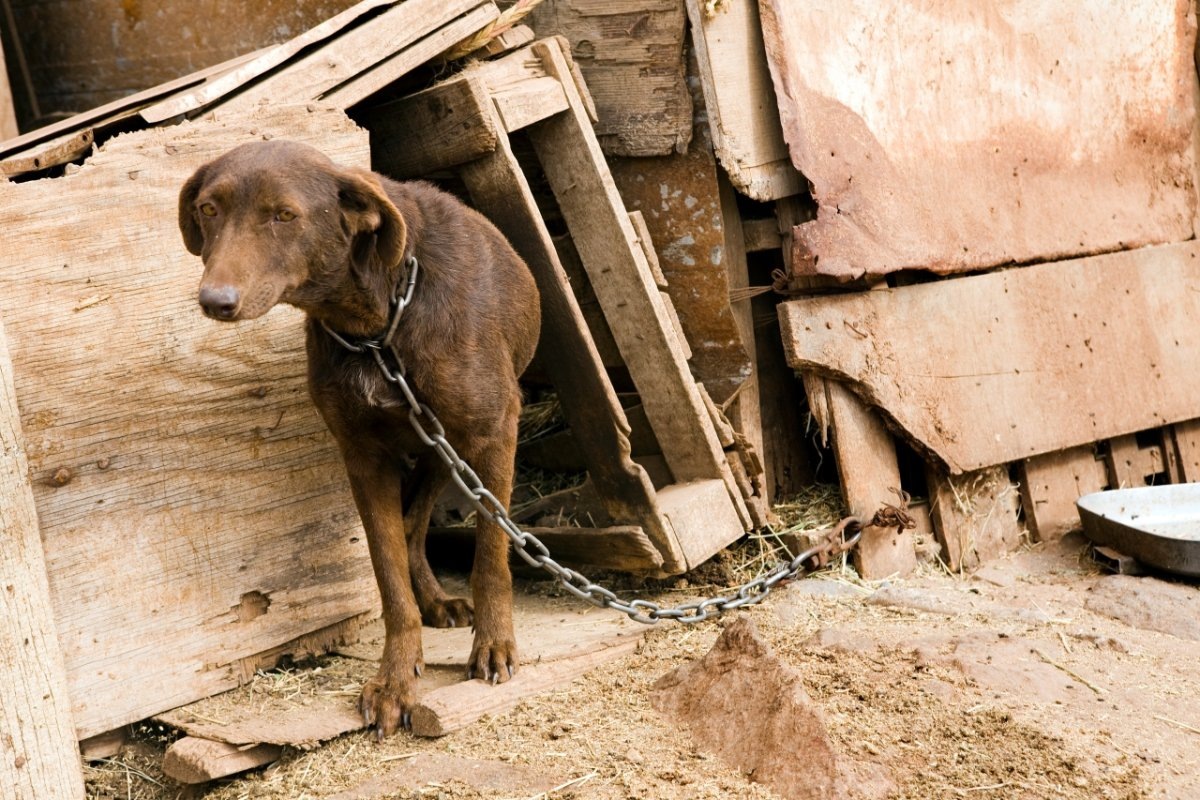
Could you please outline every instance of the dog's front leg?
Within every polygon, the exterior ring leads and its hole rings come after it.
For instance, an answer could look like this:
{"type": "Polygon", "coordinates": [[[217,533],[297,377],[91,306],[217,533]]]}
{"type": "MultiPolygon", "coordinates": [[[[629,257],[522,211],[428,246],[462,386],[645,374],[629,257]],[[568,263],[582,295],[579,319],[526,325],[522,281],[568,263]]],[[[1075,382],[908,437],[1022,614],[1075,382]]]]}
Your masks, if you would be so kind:
{"type": "MultiPolygon", "coordinates": [[[[512,576],[509,566],[509,541],[500,526],[477,514],[475,559],[471,575],[471,586],[475,612],[475,636],[468,662],[468,677],[478,677],[494,683],[507,681],[518,669],[518,657],[513,628],[512,576]]],[[[489,443],[475,459],[477,473],[495,497],[507,508],[511,497],[516,441],[516,417],[514,413],[511,434],[489,443]]]]}
{"type": "Polygon", "coordinates": [[[364,685],[359,707],[366,724],[375,728],[380,739],[395,732],[398,727],[411,728],[411,713],[415,700],[415,684],[424,667],[421,644],[421,620],[411,583],[401,498],[400,471],[396,465],[358,453],[344,453],[353,495],[366,532],[371,558],[381,595],[385,633],[385,643],[378,674],[364,685]]]}

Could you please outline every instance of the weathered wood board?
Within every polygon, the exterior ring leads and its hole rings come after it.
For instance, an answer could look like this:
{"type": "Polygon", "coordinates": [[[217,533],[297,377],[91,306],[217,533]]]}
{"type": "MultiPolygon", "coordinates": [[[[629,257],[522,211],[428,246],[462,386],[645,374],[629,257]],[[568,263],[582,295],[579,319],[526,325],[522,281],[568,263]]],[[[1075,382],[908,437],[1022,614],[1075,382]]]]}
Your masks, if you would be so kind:
{"type": "Polygon", "coordinates": [[[693,44],[716,154],[737,191],[762,202],[800,193],[804,187],[802,178],[792,165],[782,133],[774,90],[766,59],[757,3],[753,0],[731,0],[711,4],[702,0],[686,0],[693,44]]]}
{"type": "Polygon", "coordinates": [[[1076,505],[1078,498],[1086,494],[1104,489],[1108,481],[1106,468],[1103,460],[1096,457],[1095,447],[1089,444],[1026,459],[1020,464],[1018,476],[1025,519],[1036,541],[1055,541],[1070,531],[1079,529],[1081,524],[1076,505]]]}
{"type": "Polygon", "coordinates": [[[1192,333],[1200,306],[1200,243],[1186,242],[892,289],[790,301],[780,306],[784,346],[790,365],[846,380],[868,403],[878,406],[920,449],[941,459],[956,474],[1194,418],[1200,415],[1200,340],[1192,333]]]}
{"type": "Polygon", "coordinates": [[[947,476],[933,469],[928,470],[927,480],[930,490],[930,513],[946,565],[953,571],[970,571],[1015,549],[1020,545],[1023,532],[1018,520],[1019,490],[1010,480],[1005,467],[997,466],[958,476],[947,476]]]}
{"type": "Polygon", "coordinates": [[[930,4],[906,0],[803,3],[761,0],[762,27],[792,162],[809,181],[820,208],[817,220],[797,227],[795,270],[847,278],[913,268],[951,274],[1006,263],[1061,258],[1192,238],[1195,201],[1192,147],[1195,24],[1190,0],[1084,1],[1063,5],[1031,0],[930,4]]]}
{"type": "Polygon", "coordinates": [[[683,5],[677,0],[544,0],[526,19],[540,37],[560,33],[569,41],[573,57],[589,87],[599,119],[594,129],[605,154],[623,156],[653,156],[686,151],[692,134],[692,106],[686,82],[684,55],[685,15],[683,5]]]}
{"type": "Polygon", "coordinates": [[[31,488],[5,330],[0,323],[0,732],[0,783],[14,800],[83,800],[84,787],[63,657],[54,620],[36,508],[31,488]]]}
{"type": "Polygon", "coordinates": [[[730,256],[726,249],[725,225],[741,223],[737,218],[727,222],[723,217],[716,165],[705,134],[700,129],[686,153],[653,158],[609,159],[609,167],[626,208],[642,212],[667,283],[667,293],[671,296],[688,340],[692,343],[692,372],[719,405],[725,406],[750,376],[751,363],[729,301],[730,284],[726,269],[730,256]]]}
{"type": "Polygon", "coordinates": [[[7,239],[0,274],[0,309],[9,335],[15,386],[78,736],[87,737],[238,684],[241,659],[369,610],[378,603],[367,551],[336,450],[306,395],[302,317],[282,308],[260,321],[225,327],[202,318],[194,303],[201,265],[183,246],[175,221],[178,190],[194,168],[238,143],[272,135],[308,141],[344,164],[368,164],[367,135],[339,112],[319,106],[259,108],[251,117],[228,116],[117,137],[66,178],[0,185],[0,225],[7,239]]]}
{"type": "Polygon", "coordinates": [[[17,137],[19,132],[11,85],[5,65],[3,45],[0,43],[0,143],[17,137]]]}

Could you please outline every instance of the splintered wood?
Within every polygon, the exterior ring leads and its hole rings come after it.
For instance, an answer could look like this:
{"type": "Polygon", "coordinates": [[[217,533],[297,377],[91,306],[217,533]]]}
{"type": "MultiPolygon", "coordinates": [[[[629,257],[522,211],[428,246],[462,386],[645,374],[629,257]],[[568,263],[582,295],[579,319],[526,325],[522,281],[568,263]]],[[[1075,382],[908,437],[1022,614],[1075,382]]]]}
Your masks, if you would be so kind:
{"type": "Polygon", "coordinates": [[[928,4],[902,0],[808,3],[762,0],[762,28],[792,162],[809,181],[820,211],[816,220],[797,226],[795,271],[848,278],[912,268],[947,273],[1190,239],[1196,202],[1192,147],[1195,25],[1190,0],[1117,4],[1102,0],[1057,4],[1034,0],[1011,0],[998,4],[928,4]]]}
{"type": "Polygon", "coordinates": [[[304,332],[299,313],[283,309],[247,326],[220,326],[202,318],[193,300],[201,266],[181,245],[175,215],[179,187],[198,165],[251,138],[283,135],[315,145],[343,164],[368,164],[367,136],[337,110],[271,106],[249,117],[223,118],[121,136],[100,149],[77,173],[55,180],[0,185],[0,224],[11,238],[6,268],[0,272],[0,301],[12,351],[12,370],[57,620],[79,737],[100,733],[239,683],[241,661],[307,633],[371,610],[376,601],[368,556],[338,456],[305,392],[304,332]]]}

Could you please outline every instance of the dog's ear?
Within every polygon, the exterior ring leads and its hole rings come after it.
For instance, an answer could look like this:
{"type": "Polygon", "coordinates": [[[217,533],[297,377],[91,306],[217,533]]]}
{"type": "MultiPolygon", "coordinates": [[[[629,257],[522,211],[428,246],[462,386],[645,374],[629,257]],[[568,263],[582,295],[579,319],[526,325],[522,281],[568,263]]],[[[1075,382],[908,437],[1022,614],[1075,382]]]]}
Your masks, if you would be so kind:
{"type": "Polygon", "coordinates": [[[206,175],[208,164],[197,169],[195,173],[189,178],[182,188],[179,196],[178,211],[178,224],[188,251],[194,255],[201,255],[204,241],[203,233],[198,221],[195,202],[206,175]]]}
{"type": "Polygon", "coordinates": [[[351,237],[352,259],[354,266],[360,269],[366,268],[375,256],[385,268],[398,264],[403,254],[407,235],[406,225],[399,211],[386,194],[382,186],[373,174],[364,170],[344,170],[339,179],[338,200],[344,228],[351,237]]]}

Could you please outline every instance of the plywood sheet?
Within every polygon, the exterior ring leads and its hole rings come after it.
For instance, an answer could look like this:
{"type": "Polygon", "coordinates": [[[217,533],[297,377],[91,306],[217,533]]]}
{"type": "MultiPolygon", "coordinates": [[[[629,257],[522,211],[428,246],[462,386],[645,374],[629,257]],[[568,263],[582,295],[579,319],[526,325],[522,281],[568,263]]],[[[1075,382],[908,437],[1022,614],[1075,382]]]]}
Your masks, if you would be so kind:
{"type": "Polygon", "coordinates": [[[850,277],[914,268],[950,273],[1007,263],[1067,257],[1154,243],[1182,241],[1192,236],[1195,199],[1192,152],[1195,23],[1189,0],[1084,0],[1068,4],[1029,0],[931,3],[906,0],[798,3],[760,0],[763,31],[792,162],[808,179],[820,208],[817,220],[796,227],[796,271],[850,277]]]}
{"type": "Polygon", "coordinates": [[[850,381],[854,390],[882,411],[921,449],[942,459],[955,474],[1194,418],[1200,415],[1200,341],[1193,332],[1200,310],[1200,244],[1187,242],[899,288],[790,301],[780,306],[784,345],[790,365],[850,381]]]}
{"type": "Polygon", "coordinates": [[[565,35],[594,101],[597,113],[596,134],[605,154],[631,156],[663,155],[686,150],[692,131],[692,106],[686,83],[684,55],[685,15],[683,4],[677,0],[544,0],[527,19],[539,36],[565,35]]]}
{"type": "Polygon", "coordinates": [[[282,308],[255,322],[226,327],[202,318],[194,300],[202,265],[184,249],[176,224],[177,191],[196,167],[240,142],[270,134],[308,141],[342,163],[368,165],[367,135],[336,110],[274,106],[247,117],[228,116],[116,137],[72,176],[0,186],[0,224],[7,239],[0,271],[0,309],[10,342],[13,376],[78,735],[84,738],[238,684],[240,660],[369,609],[377,603],[368,555],[336,450],[306,395],[302,315],[282,308]]]}

